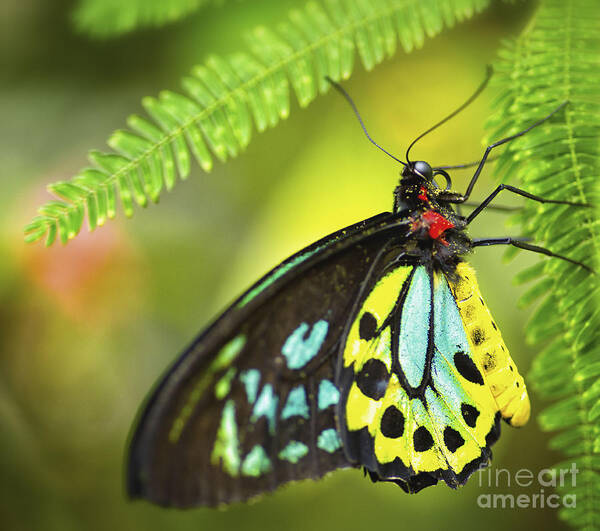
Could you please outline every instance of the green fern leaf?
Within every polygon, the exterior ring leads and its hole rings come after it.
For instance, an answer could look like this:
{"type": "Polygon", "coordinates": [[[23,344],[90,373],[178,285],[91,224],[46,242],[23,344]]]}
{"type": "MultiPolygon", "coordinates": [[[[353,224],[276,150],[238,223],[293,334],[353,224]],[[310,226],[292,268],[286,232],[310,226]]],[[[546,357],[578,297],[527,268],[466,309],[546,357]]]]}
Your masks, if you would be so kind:
{"type": "MultiPolygon", "coordinates": [[[[523,34],[515,41],[504,43],[495,81],[503,89],[496,103],[496,113],[490,122],[494,138],[521,130],[545,115],[566,100],[570,103],[549,122],[510,144],[499,162],[501,174],[528,191],[543,197],[598,204],[598,186],[600,175],[600,6],[596,0],[544,0],[523,34]]],[[[576,495],[576,507],[564,507],[558,514],[572,526],[590,530],[600,528],[600,320],[598,304],[600,292],[597,276],[557,259],[546,259],[517,275],[518,282],[537,281],[521,301],[525,304],[542,299],[527,328],[528,339],[534,343],[545,341],[547,345],[534,361],[529,380],[539,395],[555,401],[538,416],[540,426],[547,431],[561,431],[551,439],[550,446],[569,456],[570,462],[554,465],[558,468],[568,468],[575,462],[579,471],[575,485],[569,482],[559,489],[559,493],[576,495]]],[[[524,233],[557,253],[582,261],[598,270],[600,251],[600,224],[597,210],[592,208],[562,207],[558,208],[526,202],[524,211],[517,216],[524,233]]]]}
{"type": "Polygon", "coordinates": [[[326,8],[320,3],[311,2],[302,10],[296,10],[275,31],[259,26],[248,37],[250,53],[237,53],[225,58],[214,55],[183,79],[184,95],[164,90],[157,98],[144,98],[142,104],[151,119],[133,115],[128,121],[129,130],[116,131],[107,142],[114,152],[91,151],[89,157],[94,166],[83,170],[70,181],[55,183],[48,188],[61,201],[53,201],[39,208],[39,214],[26,228],[26,241],[36,241],[47,235],[46,244],[51,245],[57,234],[62,242],[74,237],[81,228],[85,209],[90,230],[115,216],[116,196],[118,192],[125,215],[132,216],[135,203],[143,207],[158,200],[164,187],[168,190],[174,186],[177,174],[183,180],[190,174],[193,156],[204,171],[211,171],[214,157],[223,162],[243,151],[251,140],[254,125],[259,132],[276,125],[289,115],[291,90],[303,107],[329,89],[325,76],[338,80],[349,77],[353,68],[356,49],[365,68],[369,69],[395,53],[398,39],[407,52],[422,45],[425,39],[487,7],[488,0],[325,0],[326,8]]]}
{"type": "Polygon", "coordinates": [[[93,37],[105,38],[115,36],[129,32],[141,27],[150,27],[161,26],[179,20],[211,3],[218,3],[214,0],[80,0],[72,14],[73,23],[78,30],[93,37]]]}

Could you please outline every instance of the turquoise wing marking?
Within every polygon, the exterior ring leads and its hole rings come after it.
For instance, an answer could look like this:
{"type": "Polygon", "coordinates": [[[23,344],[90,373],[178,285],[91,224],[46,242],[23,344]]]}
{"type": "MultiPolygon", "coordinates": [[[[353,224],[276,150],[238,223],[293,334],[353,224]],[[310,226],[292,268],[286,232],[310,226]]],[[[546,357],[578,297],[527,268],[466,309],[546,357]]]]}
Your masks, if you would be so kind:
{"type": "Polygon", "coordinates": [[[275,433],[276,412],[279,399],[271,384],[265,384],[263,387],[261,392],[254,405],[251,420],[252,422],[256,422],[259,417],[263,416],[267,418],[270,433],[273,434],[275,433]]]}
{"type": "Polygon", "coordinates": [[[241,468],[242,476],[258,477],[270,471],[272,467],[270,459],[262,446],[258,445],[255,445],[245,458],[241,468]]]}
{"type": "MultiPolygon", "coordinates": [[[[432,378],[437,397],[431,393],[427,398],[431,413],[435,418],[439,418],[438,425],[450,427],[452,431],[444,432],[445,441],[450,440],[450,446],[445,445],[445,454],[450,447],[452,455],[456,452],[473,459],[481,455],[479,448],[487,447],[486,436],[493,425],[496,408],[490,389],[486,386],[481,373],[474,360],[459,311],[445,276],[440,274],[436,279],[434,294],[434,343],[435,347],[432,363],[432,378]]],[[[460,471],[465,464],[464,460],[459,464],[451,459],[453,467],[460,471]]]]}
{"type": "Polygon", "coordinates": [[[252,405],[256,400],[257,397],[260,379],[260,371],[256,369],[250,369],[241,373],[239,380],[244,384],[246,391],[248,403],[252,405]]]}
{"type": "Polygon", "coordinates": [[[440,395],[444,397],[444,402],[454,411],[461,411],[461,406],[463,403],[470,404],[472,401],[466,392],[456,374],[455,370],[445,358],[436,351],[432,364],[432,372],[434,384],[437,391],[440,395]]]}
{"type": "Polygon", "coordinates": [[[439,275],[439,282],[434,292],[434,340],[435,350],[432,362],[432,374],[435,387],[439,394],[444,397],[444,401],[453,412],[460,412],[462,403],[471,404],[472,400],[465,390],[463,384],[459,378],[459,374],[454,363],[454,356],[456,352],[462,352],[470,356],[470,349],[458,308],[444,276],[439,275]]]}
{"type": "Polygon", "coordinates": [[[317,447],[329,453],[332,453],[342,447],[342,443],[338,434],[337,430],[333,428],[329,428],[322,431],[319,436],[317,442],[317,447]]]}
{"type": "Polygon", "coordinates": [[[300,416],[306,419],[309,419],[310,415],[309,407],[307,401],[306,392],[303,385],[301,385],[291,390],[288,396],[287,401],[281,413],[281,418],[284,420],[296,416],[300,416]]]}
{"type": "Polygon", "coordinates": [[[458,308],[444,275],[438,275],[439,282],[434,291],[434,341],[435,345],[439,351],[447,355],[453,356],[457,352],[470,353],[470,349],[458,308]]]}
{"type": "Polygon", "coordinates": [[[400,364],[409,384],[414,388],[418,387],[422,380],[425,367],[428,344],[431,308],[431,285],[429,276],[424,266],[419,266],[415,270],[402,310],[400,335],[399,356],[400,364]]]}
{"type": "Polygon", "coordinates": [[[285,357],[288,368],[295,370],[303,367],[313,359],[318,353],[327,335],[329,326],[327,321],[323,320],[319,320],[311,327],[306,323],[300,324],[287,339],[282,348],[282,353],[285,357]],[[306,337],[309,330],[310,334],[306,337]]]}
{"type": "Polygon", "coordinates": [[[325,379],[320,382],[318,392],[318,406],[319,410],[323,410],[327,408],[332,405],[336,405],[339,401],[340,393],[337,387],[329,380],[325,379]]]}

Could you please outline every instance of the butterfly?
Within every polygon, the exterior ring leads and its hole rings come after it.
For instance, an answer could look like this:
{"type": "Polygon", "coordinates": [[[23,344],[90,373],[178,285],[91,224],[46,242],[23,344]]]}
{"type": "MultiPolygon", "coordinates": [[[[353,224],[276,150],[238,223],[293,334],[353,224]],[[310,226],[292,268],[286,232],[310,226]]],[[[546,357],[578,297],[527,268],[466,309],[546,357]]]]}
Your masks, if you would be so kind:
{"type": "Polygon", "coordinates": [[[350,97],[337,83],[329,81],[349,100],[369,141],[403,165],[400,182],[394,191],[394,209],[342,229],[291,256],[259,280],[198,336],[160,380],[142,408],[130,444],[127,467],[128,495],[170,507],[213,506],[246,500],[295,479],[318,478],[337,468],[360,467],[375,481],[393,482],[411,494],[441,481],[454,489],[465,483],[473,472],[489,464],[502,420],[514,427],[525,425],[531,412],[526,386],[481,295],[473,270],[463,258],[477,246],[505,244],[557,257],[588,268],[583,264],[515,238],[470,239],[466,227],[504,189],[540,202],[579,205],[565,201],[547,200],[502,184],[465,218],[454,207],[466,203],[491,149],[521,135],[551,117],[560,108],[527,129],[488,147],[464,194],[453,192],[447,168],[409,159],[410,148],[423,136],[468,105],[487,83],[488,78],[464,105],[415,140],[408,148],[404,163],[372,141],[350,97]],[[437,184],[444,177],[446,187],[437,184]]]}

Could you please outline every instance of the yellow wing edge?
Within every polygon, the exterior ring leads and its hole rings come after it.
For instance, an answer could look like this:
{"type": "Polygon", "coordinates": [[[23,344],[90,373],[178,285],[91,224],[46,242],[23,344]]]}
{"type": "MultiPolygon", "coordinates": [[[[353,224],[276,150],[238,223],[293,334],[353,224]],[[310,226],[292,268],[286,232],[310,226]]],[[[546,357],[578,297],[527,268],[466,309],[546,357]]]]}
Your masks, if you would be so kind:
{"type": "Polygon", "coordinates": [[[481,295],[473,268],[464,261],[457,265],[455,278],[448,280],[460,313],[474,359],[482,373],[485,381],[490,389],[504,420],[514,427],[520,427],[528,422],[530,415],[530,403],[525,383],[505,345],[500,332],[490,312],[481,295]]]}

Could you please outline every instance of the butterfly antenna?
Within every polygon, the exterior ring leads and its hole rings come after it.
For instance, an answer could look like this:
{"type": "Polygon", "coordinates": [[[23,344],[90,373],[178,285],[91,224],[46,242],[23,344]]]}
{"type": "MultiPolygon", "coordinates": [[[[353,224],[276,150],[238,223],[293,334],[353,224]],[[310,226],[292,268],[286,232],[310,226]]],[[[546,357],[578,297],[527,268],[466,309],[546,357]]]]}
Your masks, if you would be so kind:
{"type": "MultiPolygon", "coordinates": [[[[465,169],[473,167],[478,166],[480,162],[480,158],[479,160],[467,163],[452,165],[440,166],[436,166],[432,168],[435,170],[440,170],[438,169],[444,170],[465,169]]],[[[498,160],[500,157],[499,155],[494,157],[488,157],[486,160],[487,163],[494,162],[498,160]]]]}
{"type": "Polygon", "coordinates": [[[366,136],[370,142],[393,159],[405,166],[407,166],[407,164],[390,153],[374,141],[369,134],[366,128],[358,110],[354,102],[350,96],[342,86],[338,83],[334,81],[328,76],[324,78],[337,90],[341,93],[348,102],[352,108],[366,136]]]}
{"type": "Polygon", "coordinates": [[[428,129],[416,138],[413,141],[409,146],[406,152],[406,159],[410,164],[409,153],[411,149],[419,140],[445,123],[462,111],[477,98],[487,85],[493,73],[492,65],[487,65],[486,70],[486,75],[484,80],[474,93],[459,107],[456,110],[428,129]]]}

